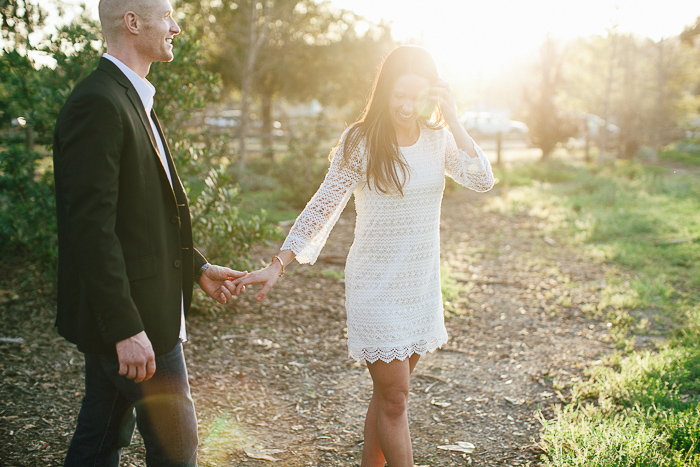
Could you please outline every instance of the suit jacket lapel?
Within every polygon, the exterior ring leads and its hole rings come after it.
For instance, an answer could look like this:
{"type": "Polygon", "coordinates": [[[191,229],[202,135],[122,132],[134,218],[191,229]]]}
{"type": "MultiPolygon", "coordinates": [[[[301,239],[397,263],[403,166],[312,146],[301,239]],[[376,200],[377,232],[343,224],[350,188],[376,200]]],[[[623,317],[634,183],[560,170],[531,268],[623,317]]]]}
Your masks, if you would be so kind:
{"type": "Polygon", "coordinates": [[[143,104],[137,92],[132,87],[127,90],[127,95],[137,111],[141,121],[145,128],[147,132],[152,145],[157,157],[158,153],[158,148],[157,143],[150,124],[147,117],[143,104]]]}
{"type": "Polygon", "coordinates": [[[170,174],[172,183],[172,188],[177,201],[179,205],[186,204],[186,197],[184,188],[175,168],[173,159],[171,154],[161,126],[154,109],[153,111],[152,109],[151,116],[162,141],[166,159],[168,164],[168,170],[170,174]]]}
{"type": "MultiPolygon", "coordinates": [[[[111,74],[126,90],[126,95],[134,107],[147,133],[153,149],[153,155],[157,158],[164,172],[162,175],[165,176],[167,184],[167,172],[171,172],[171,178],[173,178],[171,170],[163,164],[163,160],[159,155],[158,146],[145,110],[140,97],[130,81],[119,69],[116,65],[109,60],[103,57],[100,61],[97,67],[111,74]]],[[[170,158],[164,138],[158,122],[155,118],[153,112],[152,117],[160,134],[163,145],[166,150],[166,158],[170,158]]]]}

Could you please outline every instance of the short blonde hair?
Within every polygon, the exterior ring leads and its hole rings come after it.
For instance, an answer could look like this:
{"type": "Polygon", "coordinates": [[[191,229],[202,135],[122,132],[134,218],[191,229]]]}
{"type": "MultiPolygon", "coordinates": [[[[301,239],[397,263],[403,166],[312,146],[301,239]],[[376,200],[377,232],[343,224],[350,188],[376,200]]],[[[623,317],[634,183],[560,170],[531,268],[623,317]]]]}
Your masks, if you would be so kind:
{"type": "Polygon", "coordinates": [[[124,17],[127,12],[132,11],[142,16],[148,14],[153,9],[153,4],[152,0],[100,0],[98,8],[100,22],[105,40],[109,44],[118,44],[124,30],[124,17]]]}

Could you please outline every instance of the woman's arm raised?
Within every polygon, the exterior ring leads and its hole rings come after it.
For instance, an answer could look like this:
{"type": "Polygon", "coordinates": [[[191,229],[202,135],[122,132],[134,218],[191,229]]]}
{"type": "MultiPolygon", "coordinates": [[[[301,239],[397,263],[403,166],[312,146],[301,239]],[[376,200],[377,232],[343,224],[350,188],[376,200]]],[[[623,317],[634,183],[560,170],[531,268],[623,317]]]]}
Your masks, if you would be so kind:
{"type": "Polygon", "coordinates": [[[453,135],[458,148],[467,153],[471,158],[475,158],[479,157],[474,145],[473,141],[460,121],[458,115],[456,101],[452,93],[451,88],[445,80],[441,79],[432,87],[431,96],[439,105],[441,111],[450,130],[453,135]]]}

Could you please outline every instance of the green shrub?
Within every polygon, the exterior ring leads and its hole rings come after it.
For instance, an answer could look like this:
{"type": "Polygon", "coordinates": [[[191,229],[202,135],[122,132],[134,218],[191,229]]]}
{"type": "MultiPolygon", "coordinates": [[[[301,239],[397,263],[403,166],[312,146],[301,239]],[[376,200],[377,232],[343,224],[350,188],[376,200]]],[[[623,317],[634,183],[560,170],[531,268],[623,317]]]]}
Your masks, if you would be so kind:
{"type": "Polygon", "coordinates": [[[289,140],[288,151],[279,162],[274,164],[270,172],[278,181],[282,189],[281,194],[282,199],[294,208],[303,209],[323,181],[329,167],[328,155],[330,148],[324,148],[323,144],[327,141],[327,120],[322,116],[305,126],[289,140]]]}
{"type": "Polygon", "coordinates": [[[700,139],[688,139],[673,144],[663,150],[660,155],[660,160],[676,163],[680,163],[690,165],[700,165],[700,139]]]}
{"type": "Polygon", "coordinates": [[[251,267],[249,252],[254,245],[280,239],[281,235],[279,228],[267,222],[264,209],[258,215],[242,216],[238,207],[241,199],[238,188],[232,182],[224,167],[222,166],[217,169],[211,169],[206,178],[204,187],[192,205],[193,225],[196,246],[214,262],[243,270],[251,267]]]}
{"type": "MultiPolygon", "coordinates": [[[[54,123],[59,110],[77,81],[92,71],[101,52],[99,25],[84,15],[73,23],[61,29],[43,42],[41,51],[56,61],[57,67],[35,67],[28,55],[14,50],[0,54],[0,123],[4,146],[0,146],[0,252],[3,257],[20,257],[38,265],[53,278],[56,267],[57,252],[54,185],[51,170],[37,170],[40,159],[27,142],[10,127],[10,117],[26,115],[28,125],[34,132],[34,144],[43,151],[50,152],[54,123]]],[[[242,202],[238,188],[224,169],[220,168],[230,152],[225,139],[211,141],[206,133],[198,130],[189,131],[192,116],[220,97],[218,75],[206,71],[203,60],[201,34],[196,28],[184,28],[175,49],[176,59],[170,64],[154,64],[148,78],[157,86],[156,107],[172,148],[172,153],[191,202],[196,246],[217,263],[244,269],[250,264],[249,251],[254,245],[278,238],[278,229],[267,220],[264,211],[242,213],[237,206],[242,202]]]]}
{"type": "Polygon", "coordinates": [[[51,275],[57,268],[57,250],[54,185],[52,173],[48,171],[41,173],[36,172],[39,159],[38,153],[28,153],[23,145],[12,144],[0,150],[0,251],[5,258],[20,256],[40,265],[42,269],[51,275]]]}

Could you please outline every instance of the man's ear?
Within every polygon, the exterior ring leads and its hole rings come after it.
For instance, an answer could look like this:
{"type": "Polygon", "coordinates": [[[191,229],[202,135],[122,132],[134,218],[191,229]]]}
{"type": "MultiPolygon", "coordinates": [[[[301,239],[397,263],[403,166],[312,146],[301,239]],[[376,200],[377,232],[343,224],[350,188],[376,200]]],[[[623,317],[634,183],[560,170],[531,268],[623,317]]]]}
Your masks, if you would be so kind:
{"type": "Polygon", "coordinates": [[[129,32],[136,35],[139,34],[140,24],[140,19],[137,14],[129,10],[124,16],[124,22],[126,27],[129,32]]]}

